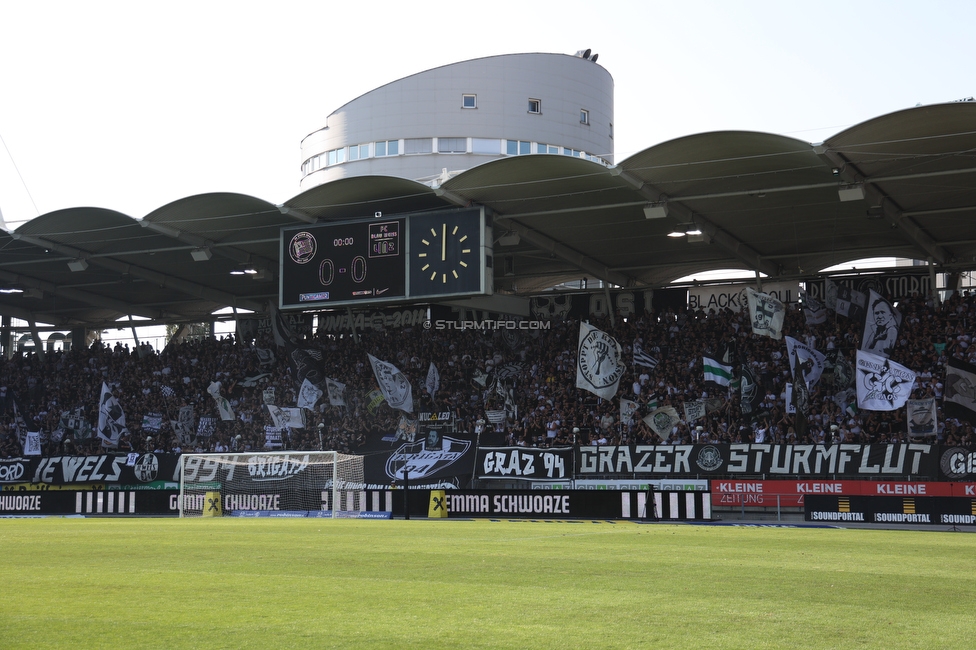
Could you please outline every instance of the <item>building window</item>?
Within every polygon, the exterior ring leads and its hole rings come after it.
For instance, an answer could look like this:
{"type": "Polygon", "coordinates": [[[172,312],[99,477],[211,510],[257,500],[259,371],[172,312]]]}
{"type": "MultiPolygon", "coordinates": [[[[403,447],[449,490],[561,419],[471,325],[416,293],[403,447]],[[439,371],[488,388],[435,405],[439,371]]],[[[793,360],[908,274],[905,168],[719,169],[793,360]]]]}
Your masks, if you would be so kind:
{"type": "Polygon", "coordinates": [[[564,148],[564,154],[568,156],[581,157],[585,158],[586,156],[585,152],[569,148],[564,148]]]}
{"type": "Polygon", "coordinates": [[[559,147],[554,145],[550,145],[542,143],[537,143],[537,153],[544,154],[559,154],[559,147]]]}
{"type": "Polygon", "coordinates": [[[399,154],[398,140],[392,140],[390,141],[379,141],[375,143],[374,155],[377,157],[390,156],[395,156],[399,154]]]}
{"type": "Polygon", "coordinates": [[[427,154],[432,153],[432,138],[410,138],[404,140],[404,154],[427,154]]]}
{"type": "Polygon", "coordinates": [[[477,108],[477,96],[473,94],[462,94],[462,109],[472,109],[477,108]]]}
{"type": "Polygon", "coordinates": [[[467,138],[438,138],[438,153],[443,153],[447,154],[454,153],[466,153],[467,149],[467,138]]]}
{"type": "Polygon", "coordinates": [[[522,141],[506,140],[506,151],[507,155],[526,155],[531,153],[531,142],[527,141],[522,141]]]}
{"type": "Polygon", "coordinates": [[[585,125],[589,125],[589,111],[585,109],[580,109],[580,123],[585,125]]]}
{"type": "Polygon", "coordinates": [[[490,154],[497,155],[501,153],[501,141],[498,139],[472,138],[472,153],[479,154],[490,154]]]}
{"type": "Polygon", "coordinates": [[[541,114],[541,100],[537,99],[531,99],[531,97],[528,101],[528,112],[534,114],[541,114]]]}
{"type": "Polygon", "coordinates": [[[354,145],[349,147],[349,159],[350,161],[368,158],[369,156],[369,144],[363,144],[359,145],[354,145]]]}

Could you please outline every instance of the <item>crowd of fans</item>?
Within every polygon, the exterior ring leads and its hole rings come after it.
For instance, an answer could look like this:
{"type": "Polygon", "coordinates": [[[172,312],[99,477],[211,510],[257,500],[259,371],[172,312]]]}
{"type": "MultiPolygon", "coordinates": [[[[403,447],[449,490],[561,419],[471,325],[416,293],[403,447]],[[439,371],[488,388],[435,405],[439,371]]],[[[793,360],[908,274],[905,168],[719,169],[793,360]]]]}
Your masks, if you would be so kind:
{"type": "MultiPolygon", "coordinates": [[[[377,384],[366,354],[395,364],[411,382],[415,412],[452,411],[456,430],[485,444],[537,446],[604,444],[658,444],[665,441],[641,420],[656,407],[673,406],[681,417],[685,401],[706,398],[711,407],[705,417],[692,422],[679,421],[665,442],[874,443],[907,441],[906,409],[885,412],[855,410],[836,397],[828,375],[812,390],[806,426],[801,428],[787,411],[786,384],[792,382],[785,342],[752,334],[747,312],[669,311],[664,313],[592,318],[589,323],[612,335],[621,344],[626,368],[614,399],[602,399],[575,387],[579,320],[553,320],[550,329],[514,332],[429,330],[420,326],[337,335],[318,331],[305,344],[322,352],[322,373],[345,384],[344,405],[333,406],[326,395],[306,414],[303,428],[276,429],[266,404],[295,407],[300,387],[285,351],[268,334],[245,342],[232,336],[175,343],[158,352],[148,347],[105,346],[97,341],[85,348],[36,354],[18,354],[0,361],[0,457],[20,457],[25,431],[39,431],[44,455],[103,453],[106,449],[95,431],[103,382],[111,389],[126,416],[126,429],[113,452],[239,451],[266,448],[270,440],[285,449],[332,449],[361,454],[388,439],[414,416],[375,402],[377,384]],[[730,358],[752,370],[765,397],[754,414],[742,416],[738,392],[704,382],[702,356],[730,358]],[[234,420],[221,420],[209,387],[215,382],[234,410],[234,420]],[[653,369],[632,364],[635,340],[659,363],[653,369]],[[169,424],[192,407],[192,430],[181,435],[169,424]],[[439,389],[431,396],[423,389],[431,362],[440,374],[439,389]],[[630,421],[621,422],[620,397],[640,404],[630,421]],[[503,410],[509,388],[508,416],[503,423],[488,415],[503,410]]],[[[976,320],[976,297],[955,295],[939,306],[921,297],[898,302],[903,321],[890,359],[918,373],[911,397],[942,397],[946,360],[954,357],[976,363],[976,350],[970,333],[976,320]]],[[[835,351],[852,363],[860,343],[862,325],[832,313],[825,323],[809,326],[796,305],[787,311],[783,333],[826,353],[835,351]]],[[[965,446],[976,442],[970,423],[942,417],[940,400],[938,431],[926,441],[965,446]]]]}

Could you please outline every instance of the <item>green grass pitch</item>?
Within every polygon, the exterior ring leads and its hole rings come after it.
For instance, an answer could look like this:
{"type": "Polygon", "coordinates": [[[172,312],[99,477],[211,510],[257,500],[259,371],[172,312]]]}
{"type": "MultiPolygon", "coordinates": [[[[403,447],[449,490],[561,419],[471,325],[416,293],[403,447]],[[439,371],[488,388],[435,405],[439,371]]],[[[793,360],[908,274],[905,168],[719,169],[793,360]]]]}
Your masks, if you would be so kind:
{"type": "Polygon", "coordinates": [[[976,587],[976,535],[949,532],[792,528],[760,528],[595,522],[266,519],[0,519],[0,648],[391,648],[821,648],[972,648],[976,587]]]}

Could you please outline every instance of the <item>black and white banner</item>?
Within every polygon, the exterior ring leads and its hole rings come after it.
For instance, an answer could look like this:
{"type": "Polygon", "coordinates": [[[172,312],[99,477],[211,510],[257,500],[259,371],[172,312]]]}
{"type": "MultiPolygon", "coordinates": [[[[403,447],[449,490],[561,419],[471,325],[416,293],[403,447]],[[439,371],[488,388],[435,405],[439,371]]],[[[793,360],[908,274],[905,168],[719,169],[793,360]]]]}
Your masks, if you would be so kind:
{"type": "Polygon", "coordinates": [[[569,447],[560,447],[545,449],[518,447],[483,447],[478,449],[476,465],[476,476],[481,479],[536,480],[566,480],[573,477],[573,449],[569,447]]]}
{"type": "Polygon", "coordinates": [[[782,338],[782,332],[785,315],[785,308],[784,303],[767,294],[747,288],[747,298],[753,334],[770,337],[778,340],[782,338]]]}
{"type": "Polygon", "coordinates": [[[825,366],[825,355],[813,348],[787,335],[786,340],[791,373],[796,378],[798,368],[802,372],[802,376],[806,383],[808,388],[812,390],[819,381],[825,366]]]}
{"type": "Polygon", "coordinates": [[[612,399],[616,394],[622,374],[626,368],[622,362],[620,345],[612,336],[582,321],[579,332],[576,387],[586,390],[604,399],[612,399]]]}
{"type": "Polygon", "coordinates": [[[943,404],[943,413],[946,418],[954,418],[971,423],[976,423],[976,365],[954,358],[949,358],[947,366],[943,404]]]}
{"type": "Polygon", "coordinates": [[[900,313],[884,298],[871,288],[868,301],[868,313],[864,326],[860,349],[880,356],[889,357],[897,342],[902,317],[900,313]]]}
{"type": "Polygon", "coordinates": [[[856,384],[858,408],[873,411],[894,411],[906,405],[917,375],[907,368],[878,355],[858,350],[856,365],[856,384]]]}
{"type": "Polygon", "coordinates": [[[908,434],[910,438],[917,438],[936,435],[938,427],[937,410],[935,397],[917,400],[908,400],[906,405],[908,434]]]}

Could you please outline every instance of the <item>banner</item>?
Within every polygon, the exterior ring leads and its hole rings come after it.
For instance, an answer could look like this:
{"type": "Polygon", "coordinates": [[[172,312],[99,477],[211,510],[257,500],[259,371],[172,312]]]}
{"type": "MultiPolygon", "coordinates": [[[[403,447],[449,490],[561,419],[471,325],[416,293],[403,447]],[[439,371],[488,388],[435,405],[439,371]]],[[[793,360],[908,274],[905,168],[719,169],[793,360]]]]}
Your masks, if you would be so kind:
{"type": "Polygon", "coordinates": [[[22,479],[35,484],[51,484],[55,485],[104,483],[125,485],[151,483],[157,480],[178,481],[178,454],[160,454],[148,453],[136,456],[134,462],[130,462],[129,454],[107,454],[88,456],[56,456],[41,458],[32,462],[30,475],[22,479]]]}
{"type": "Polygon", "coordinates": [[[778,340],[782,338],[782,331],[785,314],[785,308],[784,303],[767,294],[747,288],[747,299],[749,307],[750,318],[753,334],[770,337],[778,340]]]}
{"type": "Polygon", "coordinates": [[[953,357],[949,357],[947,365],[943,404],[943,413],[946,418],[955,418],[976,425],[976,365],[971,364],[953,357]]]}
{"type": "Polygon", "coordinates": [[[860,350],[873,353],[887,358],[896,345],[901,321],[901,314],[885,299],[871,288],[868,302],[869,306],[869,315],[865,320],[860,350]]]}
{"type": "MultiPolygon", "coordinates": [[[[687,308],[692,311],[700,309],[705,312],[718,312],[726,310],[738,313],[748,309],[747,285],[739,283],[702,287],[692,287],[687,290],[688,296],[687,308]]],[[[763,281],[763,292],[784,304],[792,304],[796,302],[801,294],[799,282],[777,282],[763,281]]]]}
{"type": "Polygon", "coordinates": [[[844,285],[837,286],[836,307],[836,312],[840,315],[845,316],[858,323],[863,322],[865,315],[867,300],[867,294],[844,285]]]}
{"type": "Polygon", "coordinates": [[[675,445],[585,446],[578,449],[575,465],[575,478],[592,478],[598,475],[608,478],[634,479],[652,477],[761,475],[864,478],[887,476],[938,480],[942,475],[947,480],[966,480],[976,472],[976,462],[972,467],[972,472],[967,473],[967,462],[976,461],[976,453],[958,448],[943,449],[938,446],[918,443],[898,444],[836,444],[832,445],[736,444],[675,445]],[[956,469],[958,473],[951,475],[939,469],[943,467],[956,469]]]}
{"type": "Polygon", "coordinates": [[[572,447],[557,447],[546,449],[519,447],[483,447],[478,449],[475,467],[475,475],[481,479],[498,479],[543,480],[547,481],[568,479],[572,477],[574,456],[572,447]]]}
{"type": "Polygon", "coordinates": [[[604,399],[611,399],[617,392],[620,380],[625,368],[622,362],[620,345],[613,337],[591,326],[587,323],[581,321],[579,330],[576,387],[586,390],[604,399]]]}
{"type": "MultiPolygon", "coordinates": [[[[752,370],[743,364],[741,369],[740,386],[740,410],[742,415],[753,417],[759,413],[759,406],[764,396],[752,370]]],[[[790,401],[787,397],[787,405],[790,401]]]]}
{"type": "Polygon", "coordinates": [[[412,387],[404,374],[394,365],[368,354],[368,357],[381,392],[389,405],[393,408],[402,410],[408,413],[413,413],[412,387]]]}
{"type": "Polygon", "coordinates": [[[917,375],[907,368],[880,356],[857,350],[857,396],[858,408],[876,411],[894,411],[906,405],[917,375]]]}
{"type": "Polygon", "coordinates": [[[403,485],[406,473],[411,488],[425,487],[436,488],[460,488],[468,485],[474,468],[475,456],[475,443],[471,440],[463,439],[458,436],[447,435],[442,438],[437,448],[429,449],[425,439],[402,443],[395,450],[369,454],[364,457],[364,466],[366,489],[396,485],[403,485]]]}
{"type": "Polygon", "coordinates": [[[620,420],[622,424],[628,425],[633,423],[633,416],[637,411],[640,405],[636,402],[628,399],[620,398],[620,420]]]}
{"type": "Polygon", "coordinates": [[[938,426],[937,409],[935,397],[926,399],[914,400],[909,399],[906,404],[907,416],[907,432],[910,438],[918,438],[937,435],[938,426]]]}
{"type": "Polygon", "coordinates": [[[818,325],[826,322],[827,316],[827,310],[825,305],[818,301],[804,294],[803,299],[803,309],[806,325],[818,325]]]}
{"type": "Polygon", "coordinates": [[[289,428],[305,428],[304,415],[302,409],[295,407],[279,407],[271,405],[266,406],[276,427],[280,429],[289,428]]]}
{"type": "Polygon", "coordinates": [[[641,343],[639,340],[635,340],[633,344],[633,365],[636,367],[644,367],[652,370],[656,368],[658,364],[658,360],[651,355],[644,351],[641,343]]]}
{"type": "Polygon", "coordinates": [[[701,418],[705,417],[705,400],[689,400],[684,403],[685,422],[689,424],[701,418]]]}

